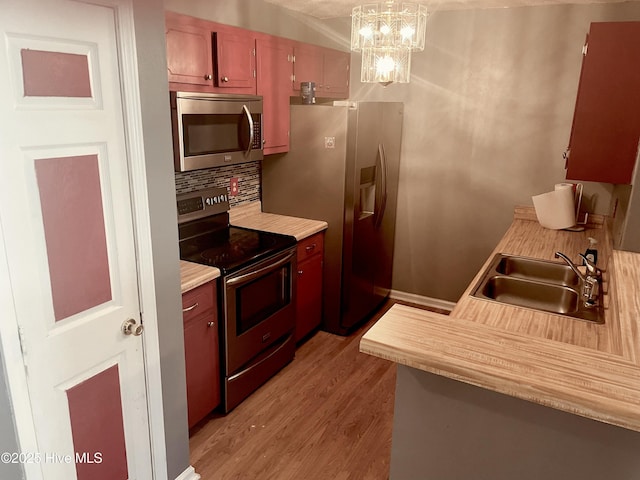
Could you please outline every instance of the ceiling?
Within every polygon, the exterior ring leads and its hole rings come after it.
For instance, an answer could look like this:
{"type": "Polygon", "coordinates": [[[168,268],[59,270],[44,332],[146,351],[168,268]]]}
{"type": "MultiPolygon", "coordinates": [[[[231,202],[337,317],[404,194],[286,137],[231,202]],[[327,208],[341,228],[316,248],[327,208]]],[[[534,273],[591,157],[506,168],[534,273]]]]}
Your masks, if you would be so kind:
{"type": "MultiPolygon", "coordinates": [[[[625,0],[504,0],[413,0],[413,3],[420,3],[427,6],[428,11],[445,10],[475,9],[494,8],[540,5],[567,4],[619,3],[625,0]]],[[[338,0],[264,0],[267,2],[320,19],[324,19],[340,17],[349,17],[354,6],[365,3],[375,3],[370,1],[338,0]]]]}

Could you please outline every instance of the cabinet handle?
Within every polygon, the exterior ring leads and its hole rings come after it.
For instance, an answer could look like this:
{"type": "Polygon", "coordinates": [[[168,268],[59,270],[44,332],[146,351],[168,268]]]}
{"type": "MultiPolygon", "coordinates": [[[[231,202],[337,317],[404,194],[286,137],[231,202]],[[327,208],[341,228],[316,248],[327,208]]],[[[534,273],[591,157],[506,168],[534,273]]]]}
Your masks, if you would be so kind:
{"type": "Polygon", "coordinates": [[[211,321],[207,323],[208,328],[209,327],[213,327],[215,326],[215,322],[211,321]]]}
{"type": "Polygon", "coordinates": [[[312,251],[316,248],[316,244],[315,243],[309,246],[305,247],[305,249],[307,253],[312,251]]]}
{"type": "Polygon", "coordinates": [[[303,270],[299,270],[297,271],[298,275],[302,275],[304,273],[303,270]]]}
{"type": "Polygon", "coordinates": [[[212,75],[210,74],[206,74],[204,77],[205,80],[212,80],[212,75]]]}
{"type": "Polygon", "coordinates": [[[185,313],[189,312],[193,310],[199,306],[199,304],[197,301],[195,304],[189,307],[183,309],[182,312],[185,313]]]}
{"type": "Polygon", "coordinates": [[[225,76],[221,78],[222,82],[228,82],[229,80],[230,79],[226,76],[225,76]]]}

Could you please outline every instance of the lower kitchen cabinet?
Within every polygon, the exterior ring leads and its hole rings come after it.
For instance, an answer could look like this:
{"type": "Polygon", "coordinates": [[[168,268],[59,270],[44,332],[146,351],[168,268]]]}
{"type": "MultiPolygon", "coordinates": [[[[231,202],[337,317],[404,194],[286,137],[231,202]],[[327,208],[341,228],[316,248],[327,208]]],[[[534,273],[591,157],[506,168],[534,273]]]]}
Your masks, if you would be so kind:
{"type": "Polygon", "coordinates": [[[322,294],[324,247],[324,233],[321,232],[305,239],[298,243],[297,251],[298,267],[295,341],[299,341],[320,325],[322,318],[322,294]]]}
{"type": "Polygon", "coordinates": [[[220,366],[216,282],[212,281],[183,294],[182,298],[184,330],[185,360],[189,429],[220,404],[220,366]]]}

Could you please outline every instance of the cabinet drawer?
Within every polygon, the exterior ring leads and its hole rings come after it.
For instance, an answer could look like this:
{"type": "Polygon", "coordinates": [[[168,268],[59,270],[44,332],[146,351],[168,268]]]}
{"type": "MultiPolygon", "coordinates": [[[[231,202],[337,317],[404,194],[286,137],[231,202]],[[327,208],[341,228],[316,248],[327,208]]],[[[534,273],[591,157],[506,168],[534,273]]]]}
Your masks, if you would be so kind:
{"type": "Polygon", "coordinates": [[[182,298],[183,320],[185,322],[213,308],[216,302],[215,281],[212,281],[183,294],[182,298]]]}
{"type": "Polygon", "coordinates": [[[321,232],[304,239],[298,242],[297,249],[297,255],[298,261],[302,261],[306,258],[318,253],[323,254],[323,249],[324,233],[321,232]]]}

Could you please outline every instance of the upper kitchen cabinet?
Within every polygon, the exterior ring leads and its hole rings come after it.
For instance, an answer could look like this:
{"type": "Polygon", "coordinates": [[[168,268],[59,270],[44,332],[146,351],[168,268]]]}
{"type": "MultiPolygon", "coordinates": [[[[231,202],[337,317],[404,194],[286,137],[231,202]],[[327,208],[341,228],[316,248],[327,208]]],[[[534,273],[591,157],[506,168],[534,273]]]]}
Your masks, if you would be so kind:
{"type": "Polygon", "coordinates": [[[349,94],[349,75],[350,53],[308,44],[296,43],[294,49],[295,55],[293,88],[296,95],[300,95],[300,82],[316,82],[316,96],[330,98],[347,98],[349,94]]]}
{"type": "Polygon", "coordinates": [[[289,98],[291,94],[291,84],[293,76],[293,42],[287,39],[265,35],[260,35],[256,40],[257,94],[263,96],[263,124],[264,154],[282,153],[289,150],[289,133],[290,127],[289,98]]]}
{"type": "Polygon", "coordinates": [[[219,24],[172,12],[165,12],[168,78],[170,83],[170,90],[200,92],[221,93],[256,94],[255,64],[255,35],[250,31],[219,24]]]}
{"type": "Polygon", "coordinates": [[[318,94],[318,90],[323,80],[323,51],[321,47],[309,44],[296,43],[294,47],[294,77],[293,88],[296,93],[300,94],[301,87],[300,86],[301,82],[316,82],[316,94],[318,94]]]}
{"type": "Polygon", "coordinates": [[[323,93],[317,95],[322,97],[339,98],[347,98],[349,95],[350,53],[329,49],[324,49],[323,62],[323,93]]]}
{"type": "Polygon", "coordinates": [[[211,31],[205,23],[194,18],[167,12],[166,17],[166,37],[168,82],[213,87],[213,73],[211,31]]]}
{"type": "Polygon", "coordinates": [[[216,72],[216,86],[229,91],[233,90],[238,93],[254,94],[256,90],[255,43],[255,37],[251,31],[216,25],[216,30],[213,34],[215,48],[216,72]]]}
{"type": "Polygon", "coordinates": [[[585,48],[567,159],[567,179],[630,185],[638,151],[640,131],[640,22],[607,22],[591,24],[585,48]]]}

